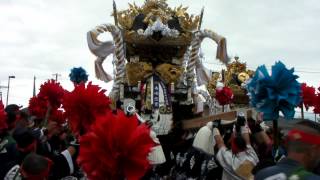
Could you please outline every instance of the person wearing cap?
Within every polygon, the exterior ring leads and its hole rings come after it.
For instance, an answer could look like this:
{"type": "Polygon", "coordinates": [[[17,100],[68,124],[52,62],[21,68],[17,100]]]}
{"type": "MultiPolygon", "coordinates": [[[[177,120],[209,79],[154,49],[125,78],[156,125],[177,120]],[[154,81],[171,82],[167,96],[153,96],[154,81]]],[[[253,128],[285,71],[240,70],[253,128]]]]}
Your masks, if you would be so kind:
{"type": "MultiPolygon", "coordinates": [[[[320,133],[320,124],[314,121],[300,121],[302,122],[298,122],[297,124],[304,125],[308,127],[310,127],[319,131],[317,132],[320,133]]],[[[312,172],[318,175],[320,175],[320,161],[318,161],[318,163],[315,167],[312,172]]]]}
{"type": "Polygon", "coordinates": [[[220,134],[219,129],[215,127],[213,130],[213,135],[217,145],[218,151],[216,155],[216,158],[222,167],[223,171],[222,180],[229,180],[233,179],[238,180],[249,179],[253,179],[253,175],[252,175],[251,171],[254,167],[259,161],[258,157],[251,145],[249,135],[249,129],[246,125],[245,118],[242,116],[238,116],[235,130],[232,135],[231,140],[231,150],[228,150],[225,145],[222,137],[220,134]]]}
{"type": "Polygon", "coordinates": [[[320,125],[314,122],[306,120],[298,123],[290,130],[287,136],[287,146],[288,156],[282,159],[275,165],[261,170],[256,174],[255,179],[258,180],[279,180],[294,179],[307,180],[320,179],[320,176],[312,173],[313,170],[319,165],[320,159],[320,125]]]}

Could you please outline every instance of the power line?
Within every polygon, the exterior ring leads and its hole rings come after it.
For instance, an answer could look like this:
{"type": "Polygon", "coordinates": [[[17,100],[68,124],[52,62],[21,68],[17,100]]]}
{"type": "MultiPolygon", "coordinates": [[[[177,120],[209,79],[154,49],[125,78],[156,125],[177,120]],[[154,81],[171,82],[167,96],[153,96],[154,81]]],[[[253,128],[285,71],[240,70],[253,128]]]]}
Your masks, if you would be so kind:
{"type": "MultiPolygon", "coordinates": [[[[296,70],[296,69],[295,67],[295,72],[304,73],[319,74],[320,74],[320,69],[319,71],[315,71],[301,70],[296,70]]],[[[212,65],[216,65],[223,66],[223,64],[216,63],[203,61],[203,63],[212,65]]],[[[271,66],[267,66],[266,64],[267,69],[270,70],[271,70],[271,66]]],[[[255,69],[253,68],[257,68],[252,66],[247,66],[247,67],[255,69]]]]}
{"type": "Polygon", "coordinates": [[[303,71],[295,70],[295,72],[306,73],[312,73],[316,74],[320,73],[320,71],[303,71]]]}

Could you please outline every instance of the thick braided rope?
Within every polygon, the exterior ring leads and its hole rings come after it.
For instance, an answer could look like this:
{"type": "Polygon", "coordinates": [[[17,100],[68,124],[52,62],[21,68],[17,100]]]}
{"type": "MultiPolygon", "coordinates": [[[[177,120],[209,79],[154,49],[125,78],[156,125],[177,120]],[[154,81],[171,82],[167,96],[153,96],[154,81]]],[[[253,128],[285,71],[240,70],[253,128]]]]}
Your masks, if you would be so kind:
{"type": "Polygon", "coordinates": [[[192,47],[189,61],[187,67],[187,76],[191,86],[194,86],[194,82],[195,74],[196,63],[199,57],[199,51],[201,43],[204,38],[209,38],[216,42],[218,44],[219,42],[223,37],[214,32],[210,30],[204,29],[206,30],[203,30],[195,32],[194,37],[191,43],[191,47],[192,47]]]}
{"type": "Polygon", "coordinates": [[[193,39],[191,43],[191,47],[192,47],[189,60],[187,67],[187,73],[188,79],[189,81],[193,81],[195,74],[194,69],[195,71],[196,62],[199,57],[199,50],[201,43],[202,39],[201,38],[201,31],[197,32],[196,32],[193,39]]]}
{"type": "Polygon", "coordinates": [[[208,92],[200,91],[200,94],[204,97],[206,101],[205,103],[208,105],[209,109],[209,113],[212,114],[213,112],[214,107],[214,103],[212,98],[208,92]]]}
{"type": "Polygon", "coordinates": [[[119,98],[120,84],[122,83],[125,73],[125,65],[124,48],[123,41],[120,29],[117,27],[111,24],[105,24],[99,27],[101,27],[106,31],[111,33],[113,37],[115,45],[115,53],[116,59],[115,63],[116,69],[115,77],[113,85],[111,92],[112,95],[115,100],[119,98]]]}

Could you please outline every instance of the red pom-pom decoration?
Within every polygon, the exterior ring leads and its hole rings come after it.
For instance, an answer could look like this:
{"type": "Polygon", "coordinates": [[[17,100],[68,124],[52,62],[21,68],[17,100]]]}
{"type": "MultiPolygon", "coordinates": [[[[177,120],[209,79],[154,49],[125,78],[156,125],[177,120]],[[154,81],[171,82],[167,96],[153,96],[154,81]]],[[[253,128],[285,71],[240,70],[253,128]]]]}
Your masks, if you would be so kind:
{"type": "Polygon", "coordinates": [[[0,131],[4,130],[8,128],[7,121],[6,123],[7,119],[6,121],[7,118],[6,113],[4,109],[4,106],[1,100],[0,102],[0,131]]]}
{"type": "Polygon", "coordinates": [[[217,101],[218,101],[220,105],[225,105],[229,104],[233,101],[233,97],[234,97],[233,93],[231,89],[227,87],[222,87],[224,88],[217,88],[216,91],[216,95],[215,97],[217,101]]]}
{"type": "Polygon", "coordinates": [[[50,117],[49,116],[49,121],[53,121],[57,123],[57,125],[61,127],[61,125],[62,127],[65,122],[66,124],[66,117],[63,111],[61,110],[54,110],[53,112],[52,110],[50,117]]]}
{"type": "Polygon", "coordinates": [[[301,86],[302,93],[302,97],[303,105],[306,107],[307,111],[309,107],[314,106],[314,101],[316,97],[315,90],[315,88],[313,87],[307,86],[307,84],[306,83],[302,83],[301,86]]]}
{"type": "Polygon", "coordinates": [[[38,94],[38,97],[47,100],[50,105],[51,105],[52,109],[56,109],[60,107],[62,102],[63,97],[66,91],[65,90],[60,84],[54,80],[49,80],[40,86],[40,90],[38,94]]]}
{"type": "Polygon", "coordinates": [[[318,89],[319,91],[315,97],[314,102],[314,110],[313,110],[315,114],[320,114],[320,86],[318,89]]]}
{"type": "Polygon", "coordinates": [[[92,130],[80,138],[80,153],[78,159],[79,164],[87,174],[88,178],[92,180],[98,180],[102,179],[117,180],[121,179],[136,180],[140,179],[145,174],[149,167],[149,162],[146,158],[154,145],[154,143],[150,136],[150,129],[144,124],[139,125],[138,120],[136,116],[127,117],[122,111],[118,111],[116,115],[109,111],[105,115],[97,117],[97,119],[93,125],[92,130]]]}
{"type": "Polygon", "coordinates": [[[28,109],[31,115],[36,116],[36,117],[44,119],[47,111],[47,101],[45,99],[41,98],[40,98],[37,96],[30,98],[29,102],[29,106],[28,109]]]}
{"type": "Polygon", "coordinates": [[[104,94],[106,90],[102,90],[100,87],[89,82],[86,88],[85,83],[81,83],[71,92],[67,92],[64,97],[63,102],[63,107],[65,110],[65,114],[71,129],[75,134],[82,134],[86,132],[90,129],[91,124],[95,121],[96,116],[103,114],[108,110],[110,110],[109,106],[111,102],[109,98],[104,94]]]}

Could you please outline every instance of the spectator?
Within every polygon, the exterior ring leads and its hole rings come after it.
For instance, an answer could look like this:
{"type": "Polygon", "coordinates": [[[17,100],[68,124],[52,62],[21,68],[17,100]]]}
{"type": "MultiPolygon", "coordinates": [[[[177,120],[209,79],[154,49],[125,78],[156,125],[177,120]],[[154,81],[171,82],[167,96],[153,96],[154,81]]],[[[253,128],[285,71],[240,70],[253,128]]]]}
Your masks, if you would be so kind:
{"type": "Polygon", "coordinates": [[[21,176],[27,180],[38,180],[36,179],[43,180],[48,179],[50,170],[53,162],[50,160],[42,156],[32,153],[26,157],[22,163],[20,170],[21,174],[21,176]]]}
{"type": "Polygon", "coordinates": [[[0,179],[3,179],[7,171],[12,167],[11,162],[11,160],[15,158],[17,155],[16,147],[15,142],[11,136],[8,130],[8,126],[7,121],[8,117],[3,105],[1,101],[0,102],[0,179]]]}
{"type": "Polygon", "coordinates": [[[256,174],[255,179],[258,180],[262,180],[266,179],[271,180],[283,180],[292,178],[299,179],[320,179],[320,176],[313,174],[312,172],[317,166],[320,160],[320,136],[319,125],[310,121],[302,121],[295,126],[288,134],[287,140],[288,152],[288,156],[279,161],[278,164],[261,170],[256,174]]]}
{"type": "Polygon", "coordinates": [[[272,150],[273,144],[271,139],[267,134],[263,128],[263,125],[260,124],[263,122],[258,116],[257,120],[256,120],[251,117],[247,118],[248,125],[250,129],[251,133],[251,144],[255,150],[259,158],[259,161],[252,171],[252,174],[254,174],[261,169],[271,166],[275,165],[275,161],[273,156],[272,155],[272,150]]]}
{"type": "Polygon", "coordinates": [[[11,104],[7,106],[6,105],[5,110],[7,114],[7,122],[9,131],[11,131],[16,127],[16,123],[20,118],[20,106],[19,106],[15,104],[11,104]]]}
{"type": "Polygon", "coordinates": [[[253,179],[253,174],[252,176],[251,171],[254,167],[259,161],[258,157],[250,143],[249,133],[249,129],[246,125],[244,117],[238,117],[237,121],[236,130],[238,131],[233,133],[231,141],[231,151],[227,149],[225,145],[222,137],[219,132],[218,128],[214,128],[213,131],[214,136],[218,150],[216,157],[221,166],[222,166],[223,170],[222,180],[227,180],[234,179],[238,180],[247,179],[253,179]]]}

